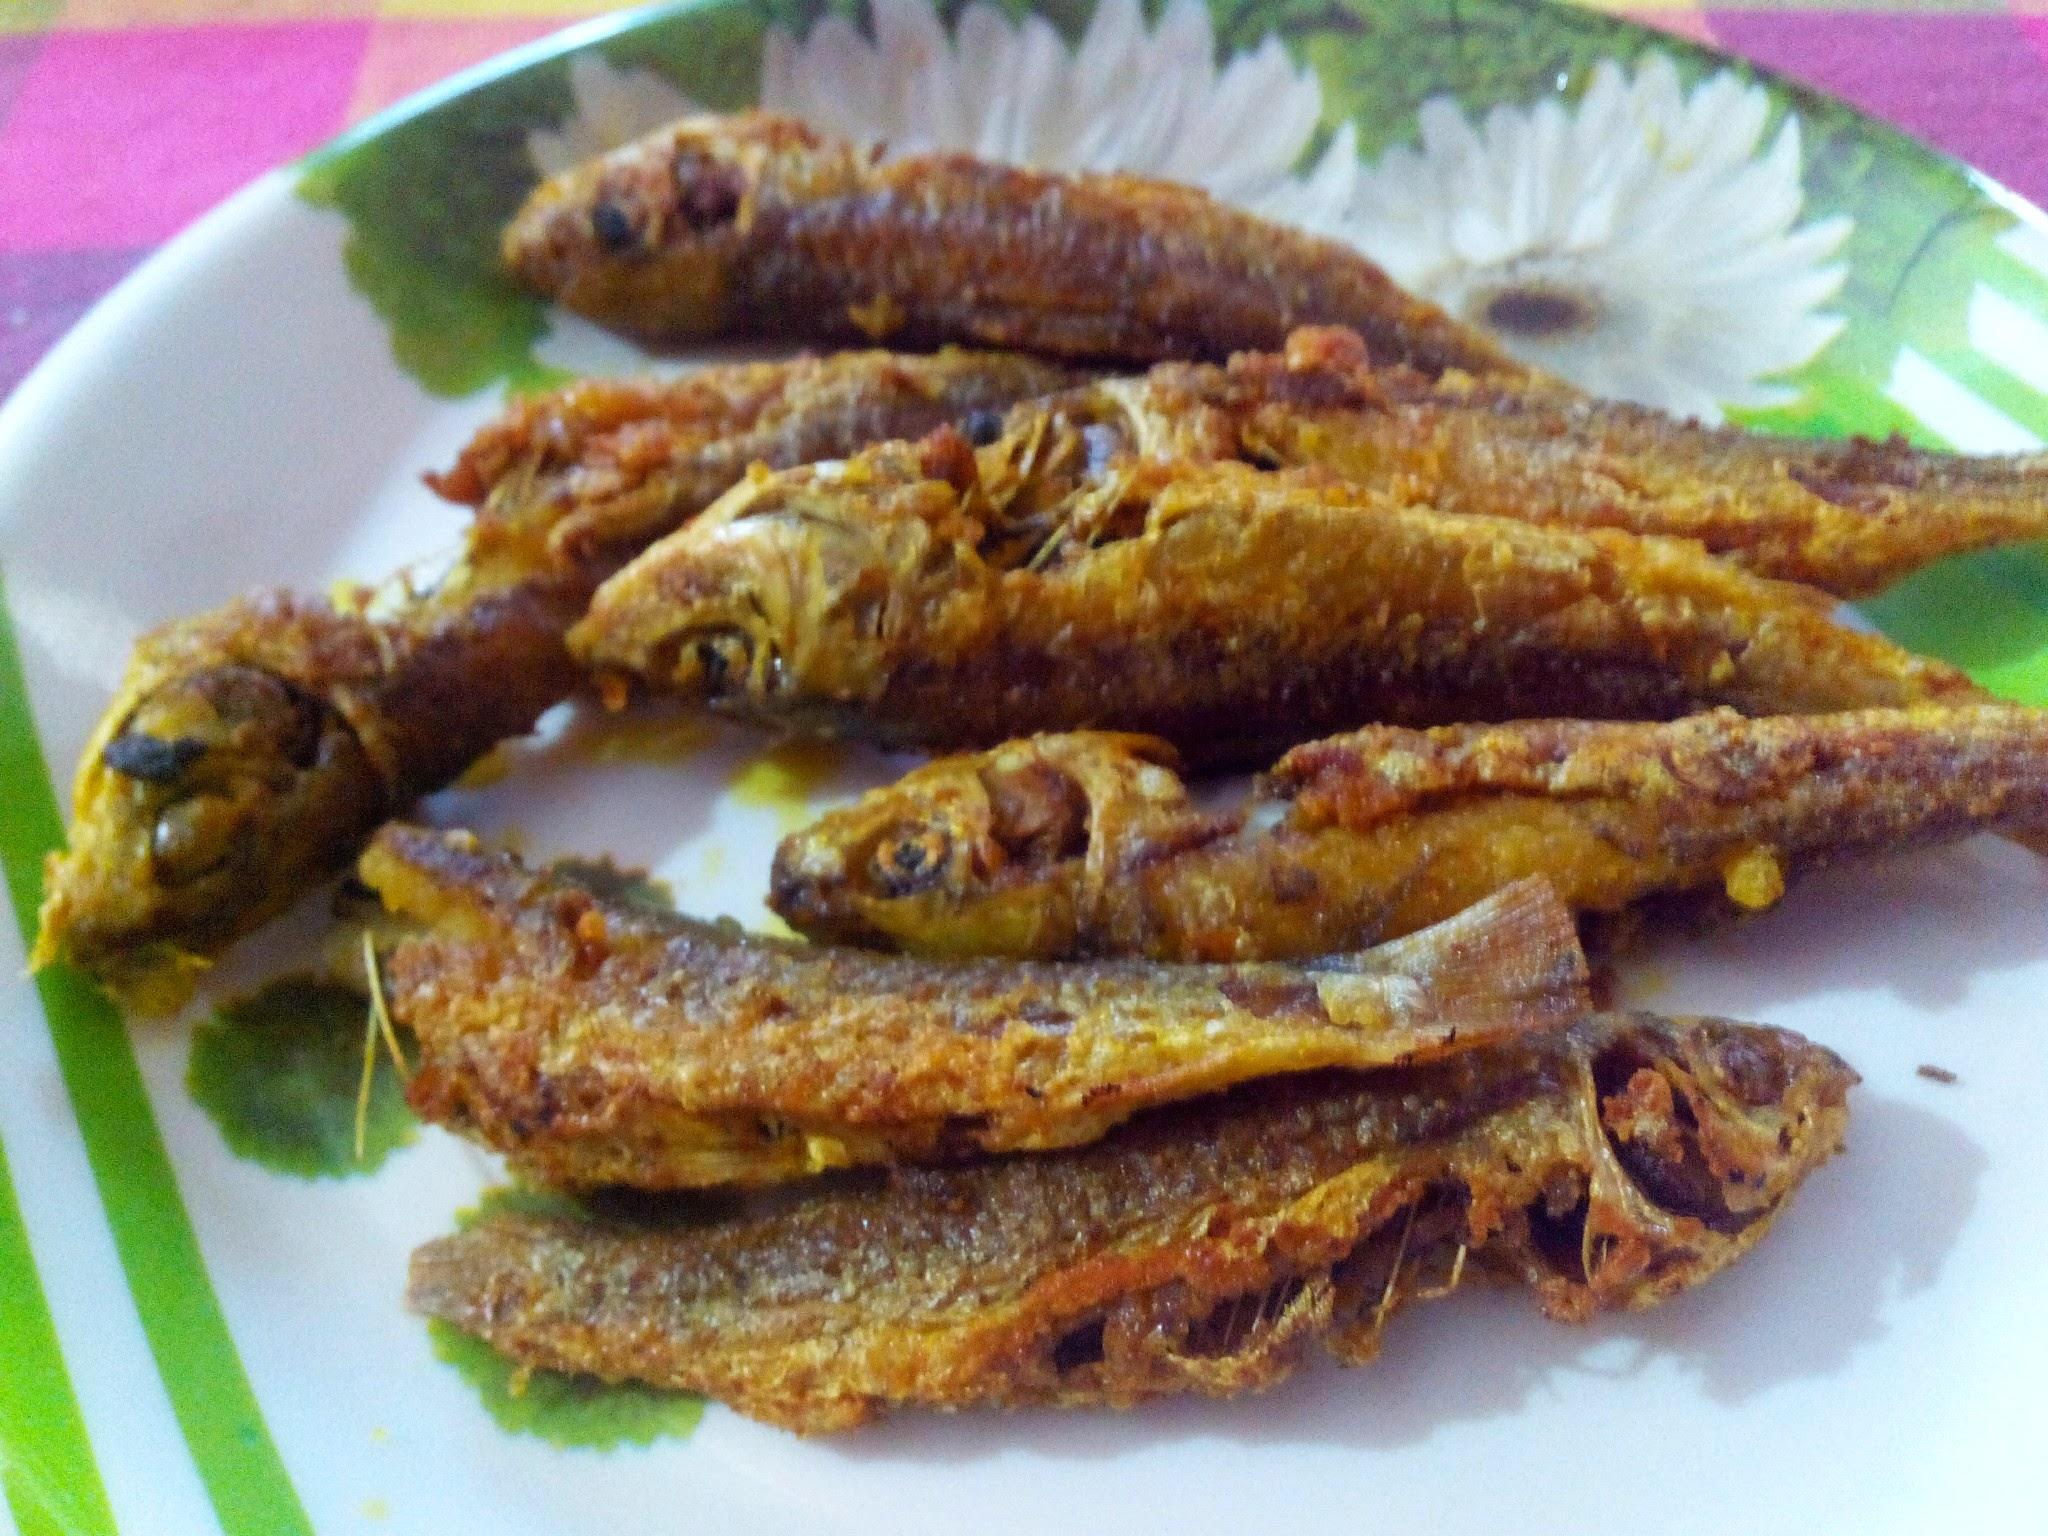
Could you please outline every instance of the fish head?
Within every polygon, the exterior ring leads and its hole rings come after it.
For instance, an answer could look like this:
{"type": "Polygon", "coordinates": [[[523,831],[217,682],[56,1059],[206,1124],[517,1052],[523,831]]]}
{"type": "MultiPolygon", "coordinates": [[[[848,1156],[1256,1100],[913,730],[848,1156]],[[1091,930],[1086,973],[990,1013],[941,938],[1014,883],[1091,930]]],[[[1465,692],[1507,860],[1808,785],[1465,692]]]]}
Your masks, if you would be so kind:
{"type": "Polygon", "coordinates": [[[1845,1108],[1847,1090],[1860,1079],[1835,1053],[1797,1033],[1707,1017],[1658,1022],[1658,1029],[1623,1030],[1593,1059],[1592,1072],[1601,1122],[1618,1158],[1638,1188],[1664,1209],[1692,1213],[1712,1226],[1736,1228],[1770,1207],[1809,1170],[1821,1142],[1830,1151],[1836,1138],[1829,1122],[1845,1108]]]}
{"type": "Polygon", "coordinates": [[[988,887],[999,851],[992,835],[989,799],[970,757],[952,757],[930,764],[785,838],[777,848],[770,874],[770,906],[802,933],[843,942],[890,943],[907,911],[970,900],[988,887]]]}
{"type": "Polygon", "coordinates": [[[1073,922],[1074,903],[1085,898],[1092,877],[1114,862],[1130,829],[1146,815],[1187,804],[1172,747],[1158,738],[1105,732],[1076,732],[1023,739],[986,752],[941,758],[794,833],[779,845],[771,874],[770,904],[799,930],[816,937],[962,953],[1046,953],[1048,923],[1073,922]]]}
{"type": "Polygon", "coordinates": [[[949,427],[918,444],[888,443],[854,457],[780,472],[757,470],[690,525],[658,544],[604,585],[570,638],[571,650],[600,671],[616,671],[713,704],[775,705],[785,694],[835,707],[860,707],[886,680],[904,646],[901,620],[972,586],[979,567],[973,454],[965,439],[949,427]]]}
{"type": "Polygon", "coordinates": [[[1228,416],[1187,381],[1219,370],[1191,365],[1169,365],[1137,378],[1105,378],[1011,408],[999,434],[979,447],[978,476],[986,526],[981,552],[992,565],[1038,568],[1141,533],[1148,526],[1153,500],[1174,478],[1174,466],[1226,464],[1238,456],[1237,436],[1228,416]]]}
{"type": "Polygon", "coordinates": [[[824,137],[794,118],[759,112],[692,116],[551,177],[533,192],[503,232],[502,255],[514,272],[585,313],[625,328],[676,338],[728,333],[744,311],[749,257],[756,239],[772,237],[773,222],[793,205],[855,190],[874,162],[877,150],[824,137]]]}
{"type": "Polygon", "coordinates": [[[1843,1144],[1848,1092],[1860,1078],[1835,1053],[1795,1033],[1719,1019],[1629,1015],[1591,1019],[1583,1023],[1582,1138],[1588,1175],[1574,1190],[1552,1190],[1541,1215],[1531,1207],[1531,1230],[1540,1232],[1530,1251],[1548,1255],[1543,1272],[1529,1275],[1554,1313],[1574,1317],[1602,1307],[1644,1305],[1673,1293],[1725,1264],[1757,1241],[1794,1189],[1843,1144]]]}
{"type": "Polygon", "coordinates": [[[386,810],[382,779],[352,729],[328,704],[260,665],[228,662],[174,674],[137,692],[129,708],[111,710],[84,756],[75,791],[69,851],[51,862],[36,963],[64,957],[86,965],[147,1012],[181,1004],[198,961],[186,946],[222,941],[278,912],[318,881],[307,869],[338,831],[345,837],[374,825],[386,810]]]}

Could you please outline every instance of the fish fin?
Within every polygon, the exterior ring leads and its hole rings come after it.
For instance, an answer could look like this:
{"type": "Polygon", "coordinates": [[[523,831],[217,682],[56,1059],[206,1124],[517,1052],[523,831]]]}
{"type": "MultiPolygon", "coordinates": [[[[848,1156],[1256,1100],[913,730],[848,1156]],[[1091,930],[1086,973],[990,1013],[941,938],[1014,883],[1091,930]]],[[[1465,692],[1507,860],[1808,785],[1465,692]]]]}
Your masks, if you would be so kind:
{"type": "Polygon", "coordinates": [[[1483,1037],[1527,1029],[1561,1027],[1593,1010],[1589,970],[1572,913],[1547,879],[1531,876],[1515,882],[1455,916],[1332,967],[1382,977],[1392,972],[1414,979],[1416,989],[1399,999],[1399,1012],[1415,1025],[1447,1025],[1446,1048],[1463,1033],[1475,1043],[1483,1037]]]}

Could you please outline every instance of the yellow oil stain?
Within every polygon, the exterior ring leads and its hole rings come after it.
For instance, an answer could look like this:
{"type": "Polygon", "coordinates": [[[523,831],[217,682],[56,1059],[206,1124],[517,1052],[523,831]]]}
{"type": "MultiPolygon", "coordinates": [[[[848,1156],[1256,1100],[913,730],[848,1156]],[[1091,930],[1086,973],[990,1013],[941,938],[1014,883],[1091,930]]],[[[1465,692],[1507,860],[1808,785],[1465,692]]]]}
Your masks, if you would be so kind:
{"type": "Polygon", "coordinates": [[[706,882],[712,882],[720,878],[724,870],[727,856],[725,846],[721,843],[714,843],[704,848],[699,861],[699,877],[706,882]]]}
{"type": "Polygon", "coordinates": [[[779,833],[791,833],[810,819],[810,797],[837,773],[845,759],[845,750],[839,743],[798,738],[783,742],[745,763],[729,782],[728,791],[737,803],[769,811],[774,816],[779,833]]]}
{"type": "Polygon", "coordinates": [[[390,1508],[388,1502],[381,1498],[372,1498],[365,1501],[361,1507],[363,1517],[372,1521],[384,1521],[390,1517],[390,1508]]]}
{"type": "Polygon", "coordinates": [[[1618,1008],[1635,1008],[1648,1006],[1669,990],[1673,980],[1670,970],[1641,962],[1615,967],[1614,1006],[1618,1008]]]}
{"type": "Polygon", "coordinates": [[[369,1433],[369,1437],[372,1443],[380,1444],[387,1443],[391,1438],[389,1429],[383,1426],[373,1426],[369,1433]]]}
{"type": "Polygon", "coordinates": [[[580,737],[576,744],[588,760],[611,764],[640,763],[671,764],[691,757],[710,745],[716,734],[715,724],[704,715],[649,712],[610,717],[580,737]]]}
{"type": "Polygon", "coordinates": [[[798,939],[802,937],[777,914],[765,908],[749,926],[749,931],[759,935],[773,938],[798,939]]]}
{"type": "Polygon", "coordinates": [[[456,781],[456,788],[467,790],[482,790],[501,782],[511,770],[512,754],[506,743],[499,743],[471,764],[456,781]]]}

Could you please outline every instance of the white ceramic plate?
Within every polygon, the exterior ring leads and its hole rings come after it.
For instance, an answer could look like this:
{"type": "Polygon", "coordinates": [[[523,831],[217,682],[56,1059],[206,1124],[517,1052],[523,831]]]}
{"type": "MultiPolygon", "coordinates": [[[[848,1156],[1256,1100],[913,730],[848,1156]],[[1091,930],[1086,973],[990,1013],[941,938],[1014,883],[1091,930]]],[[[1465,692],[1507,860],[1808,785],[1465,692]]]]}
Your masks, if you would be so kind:
{"type": "MultiPolygon", "coordinates": [[[[1669,1011],[1716,1011],[1804,1029],[1860,1068],[1849,1154],[1817,1175],[1753,1258],[1663,1310],[1572,1330],[1545,1322],[1523,1296],[1472,1292],[1404,1314],[1370,1370],[1312,1369],[1268,1397],[1110,1413],[908,1416],[839,1441],[804,1442],[723,1411],[644,1410],[649,1442],[573,1448],[502,1427],[399,1303],[406,1256],[497,1176],[488,1158],[432,1130],[364,1176],[297,1179],[238,1157],[186,1088],[191,1021],[129,1029],[72,977],[22,978],[17,934],[0,938],[0,1282],[5,1284],[0,1482],[21,1531],[518,1533],[1373,1529],[1540,1532],[2039,1530],[2048,1331],[2038,1299],[2048,1240],[2039,1109],[2048,1079],[2048,864],[1988,839],[1815,880],[1760,922],[1708,942],[1673,944],[1630,968],[1627,996],[1669,1011]]],[[[616,371],[640,362],[626,347],[509,299],[459,259],[419,258],[429,319],[351,283],[344,243],[405,240],[376,222],[420,170],[456,176],[462,133],[516,108],[543,131],[569,114],[568,149],[691,93],[721,106],[746,98],[769,21],[805,30],[810,9],[723,4],[633,18],[533,54],[379,126],[315,169],[316,207],[290,172],[261,181],[170,246],[90,315],[0,412],[0,566],[20,667],[0,664],[0,786],[16,905],[30,904],[61,786],[138,630],[255,586],[373,577],[448,549],[461,522],[417,483],[497,407],[500,380],[543,366],[616,371]],[[453,315],[494,316],[466,343],[420,358],[453,315]]],[[[1773,125],[1807,114],[1804,222],[1851,217],[1857,231],[1784,259],[1848,263],[1848,282],[1807,307],[1823,349],[1751,358],[1778,381],[1647,371],[1636,382],[1825,428],[1903,425],[1971,447],[2023,442],[2042,421],[2016,386],[1969,393],[1996,363],[1959,319],[1983,285],[2036,314],[2043,238],[2026,210],[1874,126],[1854,129],[1908,168],[1859,206],[1821,160],[1854,121],[1841,110],[1615,23],[1493,1],[1473,21],[1526,18],[1527,63],[1451,69],[1433,83],[1475,110],[1562,89],[1561,120],[1593,133],[1583,102],[1602,89],[1679,121],[1707,89],[1759,93],[1773,125]],[[1934,217],[1912,199],[1939,172],[1998,217],[1935,281],[1964,296],[1912,335],[1857,296],[1883,218],[1934,217]],[[1628,66],[1601,86],[1600,56],[1628,66]]],[[[589,722],[559,719],[499,783],[439,798],[436,817],[520,833],[536,853],[605,852],[655,866],[691,911],[758,923],[769,849],[790,821],[902,767],[855,750],[823,764],[735,726],[709,729],[690,751],[604,760],[589,722]]],[[[2025,693],[2041,629],[1981,654],[1962,594],[2027,615],[2007,567],[1976,565],[1876,616],[2025,693]]],[[[1296,157],[1316,121],[1341,122],[1336,81],[1369,44],[1275,7],[1271,23],[1321,76],[1268,56],[1278,82],[1319,82],[1300,136],[1266,153],[1296,157]]],[[[1363,198],[1456,184],[1373,156],[1414,133],[1360,108],[1342,151],[1385,174],[1301,216],[1341,220],[1363,198]]],[[[799,105],[884,67],[828,32],[771,68],[769,85],[799,105]]],[[[291,964],[317,913],[246,946],[223,971],[223,993],[291,964]]],[[[907,66],[868,95],[914,123],[929,76],[907,66]]],[[[1219,23],[1206,58],[1264,34],[1249,11],[1219,23]]],[[[1614,338],[1591,337],[1576,365],[1595,377],[1614,338]]],[[[1113,120],[1149,98],[1111,96],[1093,106],[1113,120]]],[[[986,33],[982,48],[1037,46],[1026,33],[986,33]]],[[[898,3],[896,39],[921,35],[898,3]]],[[[1591,249],[1577,274],[1608,281],[1591,249]]],[[[1355,13],[1398,23],[1394,3],[1355,13]]]]}

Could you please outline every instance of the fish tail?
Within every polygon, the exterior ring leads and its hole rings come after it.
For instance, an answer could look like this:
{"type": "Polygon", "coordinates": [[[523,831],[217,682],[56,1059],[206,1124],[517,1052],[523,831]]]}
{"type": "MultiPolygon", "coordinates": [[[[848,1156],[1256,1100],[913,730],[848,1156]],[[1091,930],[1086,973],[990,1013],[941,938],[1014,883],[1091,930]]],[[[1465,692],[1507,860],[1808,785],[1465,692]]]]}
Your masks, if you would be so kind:
{"type": "Polygon", "coordinates": [[[1521,879],[1450,918],[1369,952],[1361,967],[1382,978],[1401,977],[1412,985],[1389,991],[1401,1016],[1417,1024],[1448,1023],[1471,1035],[1561,1027],[1593,1010],[1590,973],[1571,910],[1548,880],[1538,876],[1521,879]]]}

